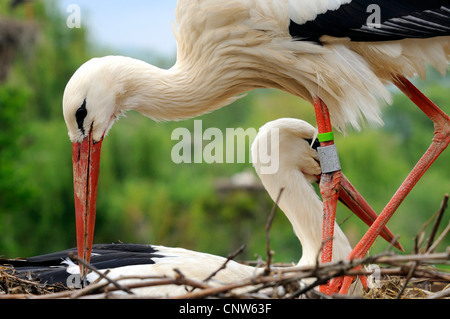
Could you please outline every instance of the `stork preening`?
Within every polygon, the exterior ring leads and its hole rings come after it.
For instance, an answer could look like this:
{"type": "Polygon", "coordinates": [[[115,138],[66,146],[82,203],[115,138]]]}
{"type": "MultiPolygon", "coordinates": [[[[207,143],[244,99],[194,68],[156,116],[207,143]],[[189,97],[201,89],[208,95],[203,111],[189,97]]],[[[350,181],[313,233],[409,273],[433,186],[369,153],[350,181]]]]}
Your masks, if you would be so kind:
{"type": "MultiPolygon", "coordinates": [[[[363,257],[396,209],[428,168],[450,142],[450,121],[447,115],[419,92],[406,78],[418,75],[423,79],[426,75],[426,65],[431,65],[444,74],[447,70],[450,51],[450,4],[447,0],[179,0],[177,8],[177,24],[174,28],[178,49],[176,65],[166,71],[132,58],[113,56],[91,59],[77,70],[66,87],[63,103],[64,115],[73,145],[74,180],[79,257],[89,260],[93,237],[96,198],[101,146],[104,137],[116,119],[129,110],[135,110],[155,120],[179,120],[210,112],[233,102],[244,93],[257,88],[278,88],[311,102],[315,108],[321,145],[336,158],[332,126],[343,131],[347,124],[359,129],[363,120],[381,124],[379,103],[390,102],[390,94],[385,85],[393,82],[414,101],[435,124],[435,133],[433,143],[363,238],[348,258],[363,257]]],[[[323,247],[322,261],[327,262],[332,260],[335,212],[341,176],[340,167],[336,162],[322,164],[331,168],[322,174],[321,187],[324,208],[323,247]]],[[[336,287],[324,286],[324,292],[331,293],[336,287]]],[[[348,279],[342,289],[348,288],[348,279]]]]}
{"type": "MultiPolygon", "coordinates": [[[[252,153],[255,169],[269,195],[276,201],[291,223],[294,231],[302,246],[302,257],[296,266],[312,266],[316,264],[322,245],[322,203],[311,184],[318,181],[321,170],[316,149],[318,142],[314,142],[317,135],[316,129],[306,122],[296,119],[281,119],[268,123],[261,128],[252,146],[252,153]],[[264,173],[264,168],[271,163],[260,161],[260,154],[268,154],[267,147],[278,147],[280,151],[278,160],[272,157],[270,161],[278,161],[278,170],[268,174],[264,173]],[[270,134],[277,134],[279,140],[272,144],[270,134]],[[284,191],[280,197],[280,189],[284,191]]],[[[145,277],[149,280],[158,280],[161,276],[174,277],[176,268],[187,278],[202,282],[208,278],[225,264],[226,258],[179,248],[148,245],[121,244],[95,245],[92,251],[91,265],[102,272],[108,271],[107,276],[115,281],[128,275],[137,278],[119,282],[124,285],[139,282],[145,277]]],[[[0,263],[13,265],[18,273],[52,284],[57,283],[72,284],[80,273],[80,268],[69,259],[69,253],[75,253],[75,248],[61,252],[19,260],[1,260],[0,263]]],[[[247,279],[262,273],[265,267],[256,268],[233,261],[228,261],[226,266],[204,284],[212,286],[228,284],[247,279]]],[[[361,199],[344,177],[344,186],[340,193],[341,200],[359,217],[369,225],[377,216],[367,203],[361,199]]],[[[160,285],[132,290],[140,296],[168,297],[187,294],[184,286],[168,285],[160,285]]],[[[333,251],[333,259],[337,261],[345,259],[351,251],[350,242],[336,223],[333,251]]],[[[100,275],[92,271],[86,278],[89,284],[96,281],[100,275]]],[[[382,235],[389,243],[395,237],[385,228],[382,235]]],[[[361,293],[360,288],[351,293],[361,293]]],[[[362,287],[357,282],[354,287],[362,287]]]]}

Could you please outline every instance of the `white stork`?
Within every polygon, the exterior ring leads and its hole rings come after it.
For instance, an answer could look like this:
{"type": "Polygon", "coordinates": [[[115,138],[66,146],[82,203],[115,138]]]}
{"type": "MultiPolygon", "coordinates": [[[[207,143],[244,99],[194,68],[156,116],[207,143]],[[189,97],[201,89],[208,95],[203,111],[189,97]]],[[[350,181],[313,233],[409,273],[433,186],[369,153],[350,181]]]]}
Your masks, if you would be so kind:
{"type": "MultiPolygon", "coordinates": [[[[269,195],[276,201],[291,223],[294,231],[302,246],[302,256],[297,266],[315,266],[322,244],[322,204],[311,183],[318,181],[321,171],[316,149],[318,142],[314,142],[318,131],[306,122],[296,119],[280,119],[268,123],[261,128],[252,146],[252,153],[255,169],[269,195]],[[269,147],[278,147],[280,151],[278,160],[272,156],[271,161],[277,160],[279,169],[268,174],[264,173],[264,167],[271,163],[260,161],[260,154],[268,154],[267,148],[272,140],[270,136],[276,130],[280,143],[269,147]],[[279,197],[281,188],[284,192],[279,197]]],[[[226,258],[179,248],[148,245],[126,244],[93,245],[91,264],[102,272],[108,271],[107,276],[115,281],[123,276],[145,277],[174,277],[176,268],[187,278],[202,282],[225,264],[226,258]]],[[[72,284],[77,277],[69,277],[80,273],[80,268],[68,259],[68,254],[76,252],[75,248],[66,251],[17,260],[0,260],[0,264],[12,264],[18,273],[52,284],[57,283],[72,284]]],[[[226,264],[225,269],[221,270],[206,284],[214,286],[233,283],[250,278],[263,272],[264,268],[256,268],[231,261],[226,264]]],[[[369,224],[368,220],[374,220],[377,216],[367,203],[366,204],[345,179],[340,193],[342,201],[358,216],[369,224]]],[[[163,285],[133,290],[137,295],[167,297],[186,294],[185,286],[163,285]]],[[[350,243],[339,226],[335,223],[335,234],[332,258],[336,261],[345,259],[351,251],[350,243]]],[[[98,274],[92,272],[87,275],[87,280],[90,284],[98,279],[98,274]]],[[[390,243],[393,239],[393,235],[386,229],[382,236],[390,243]]],[[[137,283],[142,279],[121,281],[121,285],[137,283]]]]}
{"type": "MultiPolygon", "coordinates": [[[[448,0],[179,0],[177,8],[177,25],[174,29],[178,47],[177,63],[171,68],[164,70],[132,58],[113,56],[92,59],[79,68],[68,83],[63,98],[64,115],[73,147],[74,181],[79,255],[88,261],[93,239],[97,185],[102,140],[116,119],[128,110],[135,110],[155,120],[179,120],[210,112],[231,103],[244,93],[257,88],[277,88],[293,94],[314,104],[322,146],[335,153],[331,124],[343,131],[348,123],[357,129],[364,118],[370,122],[381,123],[379,103],[385,101],[390,102],[390,95],[384,84],[394,83],[416,103],[434,123],[436,131],[433,144],[399,189],[349,258],[365,255],[378,234],[418,180],[450,142],[449,117],[417,91],[405,78],[417,75],[424,79],[426,65],[430,64],[442,73],[446,72],[450,50],[450,5],[448,0]]],[[[335,208],[341,176],[339,166],[335,165],[321,177],[321,187],[325,213],[323,238],[326,243],[322,257],[323,262],[331,261],[333,232],[335,208]]]]}

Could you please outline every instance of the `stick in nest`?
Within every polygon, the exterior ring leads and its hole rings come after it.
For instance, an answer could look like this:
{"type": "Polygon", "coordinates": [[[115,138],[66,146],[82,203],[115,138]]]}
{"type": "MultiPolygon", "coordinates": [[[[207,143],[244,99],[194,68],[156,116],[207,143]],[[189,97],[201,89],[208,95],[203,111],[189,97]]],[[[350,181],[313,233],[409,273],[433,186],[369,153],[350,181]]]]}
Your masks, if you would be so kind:
{"type": "Polygon", "coordinates": [[[444,212],[448,205],[449,194],[445,194],[441,204],[441,206],[437,214],[436,220],[431,233],[429,237],[426,250],[429,251],[433,244],[434,239],[442,219],[444,212]]]}
{"type": "MultiPolygon", "coordinates": [[[[435,243],[434,240],[435,237],[443,216],[444,212],[447,207],[448,203],[448,194],[445,194],[441,204],[440,208],[422,227],[418,233],[415,238],[415,245],[414,250],[416,254],[418,253],[422,242],[423,242],[424,232],[425,229],[435,216],[436,218],[434,225],[427,242],[426,250],[426,254],[432,253],[440,242],[441,242],[446,235],[450,229],[450,223],[435,243]]],[[[400,299],[405,290],[409,283],[418,266],[420,265],[420,261],[414,261],[409,263],[410,267],[408,273],[404,282],[395,299],[400,299]]]]}
{"type": "Polygon", "coordinates": [[[88,268],[89,269],[90,269],[104,279],[116,287],[120,290],[122,290],[128,293],[129,294],[133,294],[133,292],[129,289],[128,288],[121,285],[116,281],[113,280],[101,272],[92,265],[86,262],[74,254],[70,254],[70,258],[82,264],[88,268]]]}
{"type": "Polygon", "coordinates": [[[234,259],[245,249],[245,245],[242,245],[237,251],[229,255],[228,255],[227,259],[221,267],[215,271],[204,280],[204,282],[208,282],[210,280],[215,276],[222,270],[226,268],[227,265],[230,261],[234,259]]]}

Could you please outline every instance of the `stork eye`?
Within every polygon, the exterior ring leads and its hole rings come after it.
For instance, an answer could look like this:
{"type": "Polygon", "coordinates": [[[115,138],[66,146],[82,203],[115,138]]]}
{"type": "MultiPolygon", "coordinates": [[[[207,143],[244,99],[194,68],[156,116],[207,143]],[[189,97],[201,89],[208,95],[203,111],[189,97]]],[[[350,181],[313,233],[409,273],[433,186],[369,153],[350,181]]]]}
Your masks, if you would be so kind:
{"type": "Polygon", "coordinates": [[[320,143],[317,138],[315,140],[314,138],[314,142],[312,139],[305,139],[311,147],[315,150],[317,150],[318,147],[320,147],[320,143]]]}
{"type": "Polygon", "coordinates": [[[85,119],[87,115],[86,102],[86,98],[83,102],[83,103],[79,109],[77,110],[75,115],[78,127],[82,132],[84,135],[84,126],[83,124],[85,119]]]}

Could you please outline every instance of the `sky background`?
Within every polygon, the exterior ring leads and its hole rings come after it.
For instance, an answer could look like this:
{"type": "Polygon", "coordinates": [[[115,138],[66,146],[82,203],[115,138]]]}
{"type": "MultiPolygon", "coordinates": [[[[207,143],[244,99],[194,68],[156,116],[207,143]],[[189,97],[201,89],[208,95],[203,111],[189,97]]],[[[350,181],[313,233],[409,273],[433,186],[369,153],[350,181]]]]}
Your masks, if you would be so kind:
{"type": "Polygon", "coordinates": [[[174,56],[176,51],[176,43],[172,29],[172,23],[175,19],[176,0],[58,0],[61,11],[68,16],[67,9],[72,3],[80,6],[81,10],[81,27],[87,27],[90,33],[91,40],[103,47],[128,51],[136,49],[152,51],[163,56],[167,55],[174,56]]]}

